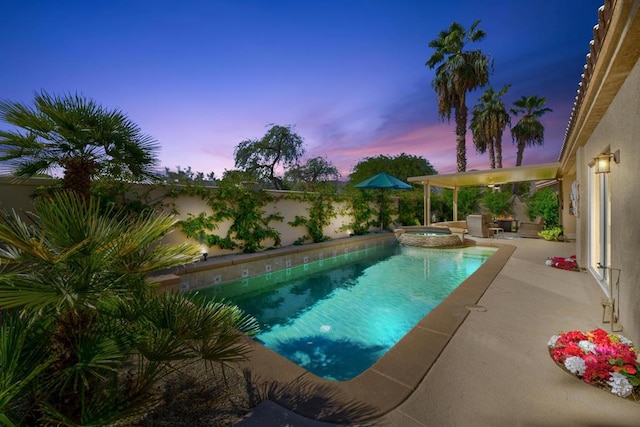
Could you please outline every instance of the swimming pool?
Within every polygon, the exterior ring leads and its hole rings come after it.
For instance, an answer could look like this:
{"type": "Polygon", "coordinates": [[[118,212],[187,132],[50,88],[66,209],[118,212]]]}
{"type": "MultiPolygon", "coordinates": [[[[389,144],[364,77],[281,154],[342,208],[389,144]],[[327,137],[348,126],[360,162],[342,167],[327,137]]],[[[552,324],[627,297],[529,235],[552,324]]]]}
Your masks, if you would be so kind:
{"type": "Polygon", "coordinates": [[[355,377],[371,366],[495,252],[496,248],[470,247],[451,249],[429,249],[391,245],[354,252],[268,274],[208,288],[200,292],[232,302],[258,319],[262,328],[258,341],[316,375],[328,379],[342,381],[355,377]]]}

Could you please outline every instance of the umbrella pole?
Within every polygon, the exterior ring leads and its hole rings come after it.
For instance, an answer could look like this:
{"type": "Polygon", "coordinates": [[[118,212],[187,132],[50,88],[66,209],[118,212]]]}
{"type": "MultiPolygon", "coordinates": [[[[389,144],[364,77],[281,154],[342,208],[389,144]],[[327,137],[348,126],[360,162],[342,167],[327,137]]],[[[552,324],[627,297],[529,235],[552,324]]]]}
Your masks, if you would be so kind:
{"type": "Polygon", "coordinates": [[[380,219],[380,231],[384,231],[384,217],[383,213],[384,209],[384,188],[380,188],[380,214],[379,212],[380,219]]]}

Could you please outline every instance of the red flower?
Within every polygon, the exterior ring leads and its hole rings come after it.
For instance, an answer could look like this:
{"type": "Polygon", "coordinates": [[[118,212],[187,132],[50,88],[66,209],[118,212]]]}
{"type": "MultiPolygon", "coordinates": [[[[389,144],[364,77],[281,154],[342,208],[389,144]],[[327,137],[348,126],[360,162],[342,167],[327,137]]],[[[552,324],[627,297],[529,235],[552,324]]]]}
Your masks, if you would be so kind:
{"type": "Polygon", "coordinates": [[[586,369],[582,379],[586,382],[589,382],[600,379],[604,380],[608,380],[612,371],[612,366],[609,362],[609,357],[600,355],[600,356],[590,354],[583,357],[586,365],[586,369]]]}
{"type": "Polygon", "coordinates": [[[611,345],[612,343],[607,332],[599,328],[586,333],[589,340],[600,346],[604,346],[611,345]]]}
{"type": "Polygon", "coordinates": [[[589,383],[593,382],[603,385],[609,380],[613,372],[618,372],[633,380],[634,388],[638,388],[637,382],[640,378],[640,364],[636,351],[631,345],[620,342],[620,338],[615,335],[611,335],[601,328],[598,328],[588,332],[572,331],[562,334],[551,344],[551,355],[556,362],[563,364],[568,357],[579,357],[585,362],[585,370],[582,376],[583,381],[589,383]],[[592,348],[588,346],[579,347],[580,341],[587,341],[593,344],[592,348]]]}

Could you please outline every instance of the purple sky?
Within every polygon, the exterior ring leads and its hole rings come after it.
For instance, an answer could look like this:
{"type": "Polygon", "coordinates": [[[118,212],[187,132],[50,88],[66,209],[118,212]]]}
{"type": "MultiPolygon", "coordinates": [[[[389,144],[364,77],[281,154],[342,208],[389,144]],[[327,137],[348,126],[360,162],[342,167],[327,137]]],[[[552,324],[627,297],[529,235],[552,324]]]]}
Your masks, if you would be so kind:
{"type": "MultiPolygon", "coordinates": [[[[234,167],[233,150],[242,140],[262,138],[270,124],[292,125],[305,142],[308,157],[324,156],[338,167],[345,179],[356,163],[367,156],[409,154],[427,158],[440,174],[456,171],[454,123],[443,122],[438,118],[435,94],[431,86],[434,72],[424,65],[433,52],[427,44],[455,20],[467,28],[478,18],[487,38],[469,47],[481,49],[495,60],[491,83],[498,91],[506,82],[513,85],[503,100],[509,105],[523,95],[545,96],[553,111],[542,118],[546,128],[545,147],[525,149],[523,164],[556,162],[602,0],[506,0],[502,1],[452,0],[448,1],[408,0],[189,1],[183,2],[116,0],[107,2],[34,0],[1,2],[0,13],[4,18],[0,31],[0,99],[30,103],[35,92],[43,89],[51,93],[79,92],[110,108],[119,108],[161,144],[160,160],[163,167],[191,167],[196,171],[221,173],[234,167]]],[[[469,135],[467,139],[468,169],[489,169],[488,155],[476,155],[469,135]]],[[[515,165],[515,150],[508,132],[503,139],[505,168],[515,165]]],[[[468,94],[467,103],[470,111],[481,92],[468,94]]]]}

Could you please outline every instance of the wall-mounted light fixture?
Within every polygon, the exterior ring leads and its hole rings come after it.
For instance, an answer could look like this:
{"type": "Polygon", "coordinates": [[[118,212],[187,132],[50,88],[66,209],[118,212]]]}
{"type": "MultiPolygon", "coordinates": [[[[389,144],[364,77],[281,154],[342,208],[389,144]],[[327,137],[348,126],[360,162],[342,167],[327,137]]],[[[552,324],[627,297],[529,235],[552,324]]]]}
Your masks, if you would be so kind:
{"type": "Polygon", "coordinates": [[[618,165],[620,161],[620,150],[618,150],[613,153],[602,154],[593,159],[595,167],[595,174],[608,173],[611,171],[611,159],[618,165]]]}

